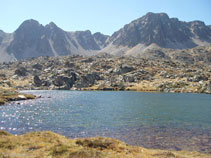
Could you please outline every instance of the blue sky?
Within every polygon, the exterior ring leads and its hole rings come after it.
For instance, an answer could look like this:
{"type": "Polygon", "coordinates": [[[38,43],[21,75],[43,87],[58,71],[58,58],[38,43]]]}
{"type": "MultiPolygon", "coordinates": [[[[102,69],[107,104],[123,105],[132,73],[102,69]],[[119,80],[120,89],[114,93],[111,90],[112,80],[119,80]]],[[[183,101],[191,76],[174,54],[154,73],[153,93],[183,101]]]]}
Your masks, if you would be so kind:
{"type": "Polygon", "coordinates": [[[176,17],[183,21],[187,21],[198,20],[204,21],[206,25],[211,25],[211,0],[1,0],[0,29],[6,32],[11,32],[15,31],[22,22],[27,19],[33,19],[37,20],[44,25],[52,21],[56,23],[58,26],[67,31],[84,30],[90,30],[94,33],[97,32],[101,32],[105,34],[111,34],[116,31],[122,27],[126,24],[144,15],[148,12],[154,12],[156,13],[163,12],[167,13],[170,17],[176,17]]]}

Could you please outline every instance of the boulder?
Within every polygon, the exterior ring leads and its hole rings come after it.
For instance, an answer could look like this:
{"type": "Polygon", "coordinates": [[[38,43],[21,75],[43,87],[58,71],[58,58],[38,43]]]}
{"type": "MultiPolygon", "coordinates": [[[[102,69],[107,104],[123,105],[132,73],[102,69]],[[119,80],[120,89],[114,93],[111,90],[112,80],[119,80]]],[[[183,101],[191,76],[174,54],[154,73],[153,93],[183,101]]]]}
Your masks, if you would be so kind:
{"type": "Polygon", "coordinates": [[[22,67],[19,68],[15,70],[15,75],[22,76],[27,76],[27,72],[26,68],[22,67]]]}
{"type": "Polygon", "coordinates": [[[37,75],[33,77],[33,80],[36,87],[40,87],[42,84],[43,83],[37,75]]]}
{"type": "Polygon", "coordinates": [[[135,79],[133,75],[128,75],[130,76],[123,76],[124,82],[131,82],[129,83],[135,82],[135,79]]]}
{"type": "Polygon", "coordinates": [[[75,77],[73,76],[69,77],[65,76],[57,76],[53,81],[53,83],[54,85],[63,89],[67,89],[67,90],[71,88],[72,88],[72,87],[75,82],[75,77]]]}
{"type": "Polygon", "coordinates": [[[116,72],[116,74],[120,75],[121,74],[127,73],[135,70],[135,68],[131,66],[125,64],[121,66],[120,67],[116,72]]]}
{"type": "Polygon", "coordinates": [[[42,70],[43,66],[40,64],[36,64],[32,66],[33,68],[38,70],[42,70]]]}
{"type": "Polygon", "coordinates": [[[101,79],[99,74],[96,72],[92,72],[94,73],[90,73],[84,76],[82,76],[81,81],[81,85],[83,85],[85,87],[90,86],[94,84],[96,80],[100,80],[101,79]]]}
{"type": "Polygon", "coordinates": [[[80,62],[89,63],[90,63],[94,61],[94,59],[90,57],[90,58],[83,60],[80,62]]]}

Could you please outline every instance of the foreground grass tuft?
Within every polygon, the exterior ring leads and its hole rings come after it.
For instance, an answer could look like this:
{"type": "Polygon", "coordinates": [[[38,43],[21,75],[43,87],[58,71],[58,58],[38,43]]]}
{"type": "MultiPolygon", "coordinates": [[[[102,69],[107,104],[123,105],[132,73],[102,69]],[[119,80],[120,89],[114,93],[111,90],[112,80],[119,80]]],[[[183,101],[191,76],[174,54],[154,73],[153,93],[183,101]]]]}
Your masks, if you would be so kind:
{"type": "Polygon", "coordinates": [[[34,132],[28,133],[24,135],[16,136],[10,134],[4,131],[0,131],[0,157],[15,157],[38,158],[210,158],[211,154],[204,154],[196,152],[180,151],[157,150],[147,149],[140,147],[131,146],[124,143],[118,140],[112,138],[98,137],[93,138],[73,139],[69,139],[65,137],[52,132],[47,131],[43,132],[34,132]]]}

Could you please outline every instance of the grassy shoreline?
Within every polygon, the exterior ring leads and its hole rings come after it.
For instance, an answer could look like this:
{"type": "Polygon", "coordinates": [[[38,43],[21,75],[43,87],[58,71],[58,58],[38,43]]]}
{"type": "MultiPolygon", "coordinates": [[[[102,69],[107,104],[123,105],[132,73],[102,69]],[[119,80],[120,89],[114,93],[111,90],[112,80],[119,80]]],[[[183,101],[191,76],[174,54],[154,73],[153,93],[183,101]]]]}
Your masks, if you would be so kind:
{"type": "Polygon", "coordinates": [[[49,158],[53,157],[58,158],[140,158],[138,157],[145,158],[210,158],[211,154],[205,154],[197,152],[183,151],[158,150],[152,149],[147,149],[142,147],[132,146],[118,140],[111,138],[99,137],[89,138],[73,139],[69,139],[63,136],[49,131],[37,132],[31,132],[23,135],[15,136],[8,133],[4,131],[0,131],[0,157],[19,157],[38,158],[40,157],[45,158],[49,158]]]}

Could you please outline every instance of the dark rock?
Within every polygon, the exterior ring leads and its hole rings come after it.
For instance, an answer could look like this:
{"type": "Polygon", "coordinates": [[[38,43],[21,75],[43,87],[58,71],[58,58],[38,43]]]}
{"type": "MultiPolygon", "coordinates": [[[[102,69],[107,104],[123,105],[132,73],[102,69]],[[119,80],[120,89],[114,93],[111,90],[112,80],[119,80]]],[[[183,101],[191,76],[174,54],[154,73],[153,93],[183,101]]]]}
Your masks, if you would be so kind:
{"type": "Polygon", "coordinates": [[[195,75],[194,77],[188,78],[188,81],[195,82],[203,81],[207,81],[208,79],[209,78],[203,75],[195,75]]]}
{"type": "Polygon", "coordinates": [[[48,87],[51,86],[51,82],[49,81],[42,81],[42,86],[48,87]]]}
{"type": "Polygon", "coordinates": [[[27,76],[27,72],[26,68],[22,67],[19,68],[15,70],[15,74],[19,76],[27,76]]]}
{"type": "Polygon", "coordinates": [[[62,87],[62,89],[67,89],[67,90],[71,88],[72,88],[73,85],[75,81],[74,80],[72,77],[61,76],[57,76],[54,80],[53,83],[55,86],[62,87]]]}
{"type": "Polygon", "coordinates": [[[89,59],[82,60],[82,62],[89,63],[93,62],[95,60],[92,58],[87,58],[89,59]]]}
{"type": "Polygon", "coordinates": [[[34,83],[36,87],[40,87],[42,84],[42,82],[38,76],[34,76],[33,81],[34,79],[34,83]]]}
{"type": "Polygon", "coordinates": [[[71,68],[75,66],[75,64],[71,62],[67,61],[65,62],[65,66],[71,68]]]}
{"type": "Polygon", "coordinates": [[[32,66],[34,68],[38,70],[42,70],[42,67],[44,67],[40,64],[36,64],[32,66]]]}
{"type": "Polygon", "coordinates": [[[135,68],[131,66],[125,64],[123,65],[122,65],[116,73],[119,75],[122,74],[130,72],[135,70],[135,68]]]}
{"type": "Polygon", "coordinates": [[[135,80],[134,76],[130,75],[131,76],[123,76],[124,82],[131,82],[129,83],[134,82],[135,82],[135,80]]]}
{"type": "Polygon", "coordinates": [[[97,72],[93,72],[93,73],[88,74],[84,76],[82,76],[81,82],[81,86],[82,84],[84,88],[85,87],[90,86],[94,84],[96,80],[100,80],[101,79],[99,74],[97,72]]]}

